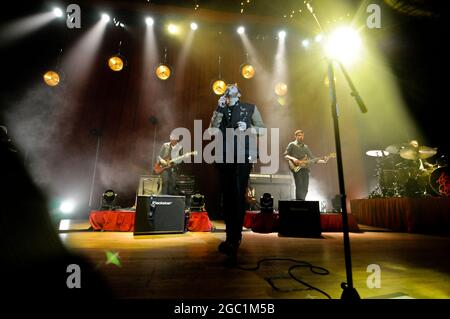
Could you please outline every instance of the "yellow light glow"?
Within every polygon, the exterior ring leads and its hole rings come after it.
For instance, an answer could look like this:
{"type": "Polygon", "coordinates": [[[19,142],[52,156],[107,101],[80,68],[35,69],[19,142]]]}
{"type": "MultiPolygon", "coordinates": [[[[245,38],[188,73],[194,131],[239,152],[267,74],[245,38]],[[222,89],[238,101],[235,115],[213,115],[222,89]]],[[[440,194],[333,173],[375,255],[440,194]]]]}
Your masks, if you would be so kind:
{"type": "Polygon", "coordinates": [[[283,83],[284,82],[280,82],[276,84],[274,90],[276,95],[279,96],[283,96],[287,94],[288,88],[287,84],[283,83]]]}
{"type": "Polygon", "coordinates": [[[178,26],[177,26],[173,24],[169,24],[167,28],[169,33],[172,34],[177,34],[179,33],[179,29],[178,26]]]}
{"type": "Polygon", "coordinates": [[[108,64],[109,68],[112,70],[117,72],[122,70],[124,66],[124,63],[122,59],[118,56],[114,56],[110,58],[109,57],[108,64]]]}
{"type": "Polygon", "coordinates": [[[345,64],[353,61],[357,58],[361,48],[361,39],[358,32],[349,27],[341,27],[334,31],[326,40],[325,47],[325,51],[326,55],[330,58],[335,59],[345,64]]]}
{"type": "Polygon", "coordinates": [[[170,67],[166,66],[168,65],[161,64],[156,68],[155,72],[158,78],[162,80],[166,80],[170,77],[171,73],[170,67]]]}
{"type": "Polygon", "coordinates": [[[224,94],[225,91],[227,86],[225,82],[221,80],[217,80],[213,83],[212,88],[213,90],[216,95],[220,95],[224,94]]]}
{"type": "Polygon", "coordinates": [[[242,67],[241,72],[242,76],[246,79],[250,79],[253,78],[254,74],[255,74],[255,70],[253,66],[248,64],[247,64],[242,67]]]}
{"type": "Polygon", "coordinates": [[[58,73],[54,71],[47,71],[43,76],[43,78],[46,84],[50,86],[56,86],[58,85],[60,81],[60,77],[58,73]]]}

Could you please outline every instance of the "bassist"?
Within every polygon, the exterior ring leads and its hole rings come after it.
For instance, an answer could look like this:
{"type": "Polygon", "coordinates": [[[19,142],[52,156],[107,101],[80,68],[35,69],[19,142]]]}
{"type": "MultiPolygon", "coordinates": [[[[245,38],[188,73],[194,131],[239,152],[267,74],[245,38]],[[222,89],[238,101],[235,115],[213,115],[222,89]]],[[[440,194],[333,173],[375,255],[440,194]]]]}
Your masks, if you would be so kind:
{"type": "Polygon", "coordinates": [[[296,200],[305,200],[306,196],[308,192],[309,184],[309,180],[310,170],[308,164],[311,163],[327,163],[328,159],[328,156],[324,156],[323,158],[315,158],[308,146],[304,142],[304,132],[301,130],[297,130],[295,133],[295,140],[289,143],[284,154],[286,159],[290,162],[290,167],[294,178],[296,190],[296,200]],[[300,168],[296,170],[295,167],[300,168]]]}

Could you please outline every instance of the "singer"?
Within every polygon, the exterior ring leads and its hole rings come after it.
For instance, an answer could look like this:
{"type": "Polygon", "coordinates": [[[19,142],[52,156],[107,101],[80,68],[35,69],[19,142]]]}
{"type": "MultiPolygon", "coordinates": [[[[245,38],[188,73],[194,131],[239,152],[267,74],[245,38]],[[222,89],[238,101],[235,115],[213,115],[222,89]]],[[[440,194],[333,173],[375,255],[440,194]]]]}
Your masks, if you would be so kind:
{"type": "Polygon", "coordinates": [[[231,141],[226,140],[230,139],[230,135],[226,134],[226,130],[236,130],[243,133],[250,129],[256,134],[260,133],[259,129],[265,127],[260,113],[255,104],[243,103],[240,101],[241,93],[236,84],[229,84],[223,96],[219,98],[217,107],[211,119],[210,127],[219,128],[222,133],[224,141],[223,140],[224,163],[216,164],[219,171],[221,186],[221,190],[223,198],[223,211],[226,228],[226,240],[219,245],[218,250],[229,257],[224,264],[227,266],[235,266],[237,263],[237,254],[242,238],[242,229],[244,220],[246,205],[246,200],[245,196],[249,177],[252,167],[252,163],[256,161],[255,155],[251,152],[248,140],[243,143],[236,143],[236,136],[232,136],[231,141]],[[239,161],[239,152],[245,152],[244,162],[239,161]],[[226,152],[233,152],[233,156],[226,156],[226,152]]]}

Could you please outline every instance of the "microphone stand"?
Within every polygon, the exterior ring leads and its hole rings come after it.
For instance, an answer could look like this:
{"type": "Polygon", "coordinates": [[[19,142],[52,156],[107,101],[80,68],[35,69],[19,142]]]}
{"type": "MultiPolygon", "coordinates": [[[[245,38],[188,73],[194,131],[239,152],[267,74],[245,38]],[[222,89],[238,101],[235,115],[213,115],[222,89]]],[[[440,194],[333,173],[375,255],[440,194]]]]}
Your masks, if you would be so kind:
{"type": "MultiPolygon", "coordinates": [[[[343,169],[338,116],[339,117],[334,76],[333,59],[328,59],[328,73],[331,103],[335,138],[337,163],[339,183],[339,187],[341,199],[342,216],[344,247],[346,274],[347,282],[342,282],[341,287],[343,290],[341,297],[344,300],[359,300],[360,298],[359,294],[353,286],[351,255],[348,221],[344,178],[343,169]]],[[[343,65],[339,61],[338,63],[351,89],[351,94],[355,99],[362,113],[366,113],[367,110],[359,94],[353,84],[343,65]]]]}

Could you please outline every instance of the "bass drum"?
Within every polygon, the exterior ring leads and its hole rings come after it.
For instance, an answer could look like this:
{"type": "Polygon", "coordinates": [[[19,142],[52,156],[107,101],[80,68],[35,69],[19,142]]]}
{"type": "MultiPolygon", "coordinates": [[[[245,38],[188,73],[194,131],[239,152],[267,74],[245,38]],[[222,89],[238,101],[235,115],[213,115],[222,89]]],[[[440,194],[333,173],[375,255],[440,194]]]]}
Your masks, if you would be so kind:
{"type": "Polygon", "coordinates": [[[446,166],[442,167],[440,167],[436,169],[431,172],[429,180],[429,184],[432,189],[435,193],[436,195],[441,196],[450,196],[450,167],[446,166]]]}

